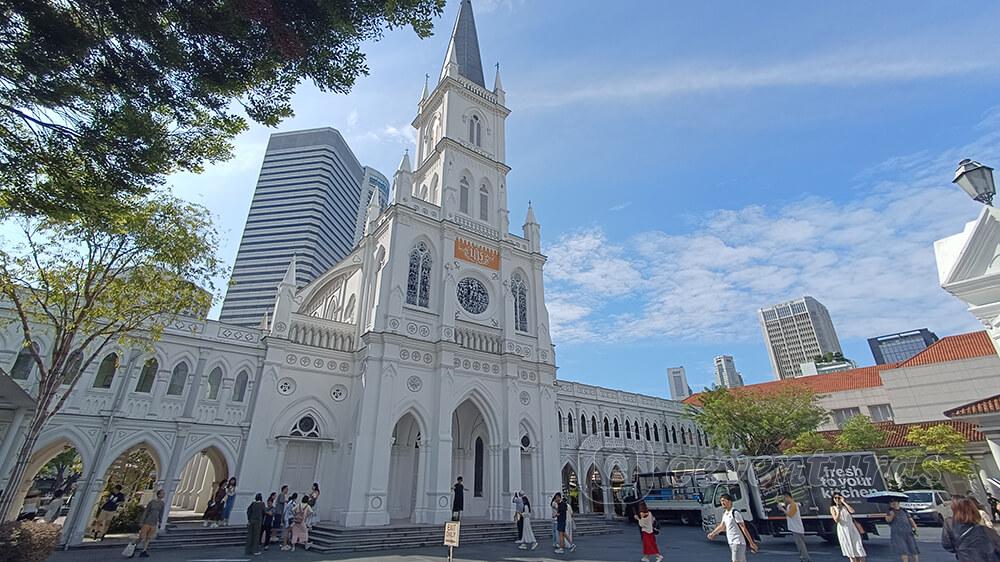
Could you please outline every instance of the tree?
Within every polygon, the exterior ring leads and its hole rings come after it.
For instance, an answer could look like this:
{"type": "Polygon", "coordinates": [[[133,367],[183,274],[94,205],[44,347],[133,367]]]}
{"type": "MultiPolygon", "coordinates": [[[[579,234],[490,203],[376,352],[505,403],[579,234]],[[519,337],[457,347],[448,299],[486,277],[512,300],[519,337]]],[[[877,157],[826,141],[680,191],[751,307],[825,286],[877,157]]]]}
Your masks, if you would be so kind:
{"type": "Polygon", "coordinates": [[[180,315],[205,314],[212,303],[212,278],[222,273],[216,254],[217,237],[204,208],[163,195],[131,199],[129,209],[96,227],[85,219],[61,220],[46,218],[23,218],[18,221],[23,230],[20,242],[0,240],[0,295],[4,302],[3,319],[18,326],[37,375],[34,411],[17,454],[8,486],[0,495],[0,517],[7,518],[40,432],[51,418],[59,412],[85,370],[97,361],[121,360],[107,354],[111,345],[124,346],[149,345],[159,337],[165,325],[180,315]],[[43,356],[35,342],[43,333],[50,343],[43,356]]]}
{"type": "Polygon", "coordinates": [[[813,361],[818,364],[832,363],[848,361],[850,359],[846,359],[841,352],[827,352],[821,355],[817,355],[813,357],[813,361]]]}
{"type": "Polygon", "coordinates": [[[361,43],[380,39],[384,30],[410,26],[420,38],[431,35],[433,19],[443,11],[444,0],[179,0],[173,3],[150,0],[75,0],[66,2],[13,0],[0,5],[0,113],[0,211],[63,218],[81,214],[111,216],[133,196],[148,194],[171,171],[200,171],[204,164],[229,158],[233,137],[248,127],[246,118],[272,127],[293,114],[290,99],[299,81],[309,79],[323,91],[345,93],[367,70],[361,43]]]}
{"type": "Polygon", "coordinates": [[[963,435],[948,424],[942,423],[927,427],[916,427],[907,432],[907,438],[915,447],[897,455],[897,459],[906,460],[917,463],[921,474],[917,475],[926,481],[940,482],[943,474],[951,474],[963,477],[970,477],[976,473],[976,464],[965,452],[966,439],[963,435]]]}
{"type": "Polygon", "coordinates": [[[74,483],[82,474],[82,459],[76,449],[72,447],[66,446],[63,451],[55,456],[44,466],[39,471],[35,478],[50,478],[54,479],[53,490],[65,489],[74,483]]]}
{"type": "Polygon", "coordinates": [[[885,432],[874,424],[868,416],[858,415],[852,417],[845,422],[836,438],[836,449],[843,452],[868,451],[877,448],[885,442],[885,432]]]}
{"type": "Polygon", "coordinates": [[[810,454],[833,451],[837,447],[827,437],[816,431],[808,431],[795,438],[791,446],[783,451],[786,454],[810,454]]]}
{"type": "Polygon", "coordinates": [[[687,416],[705,429],[716,446],[727,448],[736,448],[748,455],[767,455],[780,453],[781,444],[815,429],[827,419],[828,413],[818,405],[815,394],[808,389],[800,386],[790,386],[767,396],[755,396],[753,392],[734,392],[724,387],[711,389],[700,395],[701,406],[697,408],[689,406],[687,416]]]}

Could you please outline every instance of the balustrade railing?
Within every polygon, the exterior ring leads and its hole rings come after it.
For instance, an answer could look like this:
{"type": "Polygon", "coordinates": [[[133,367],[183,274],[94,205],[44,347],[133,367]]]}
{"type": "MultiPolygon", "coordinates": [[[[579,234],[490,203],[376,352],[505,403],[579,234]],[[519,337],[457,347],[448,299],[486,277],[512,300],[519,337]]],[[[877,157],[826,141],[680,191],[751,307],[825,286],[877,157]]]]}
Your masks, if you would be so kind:
{"type": "Polygon", "coordinates": [[[456,343],[463,348],[475,351],[494,354],[502,354],[502,337],[499,335],[490,334],[465,328],[456,328],[456,343]]]}
{"type": "Polygon", "coordinates": [[[316,323],[293,320],[289,332],[289,339],[300,344],[339,351],[354,352],[354,337],[352,333],[316,323]]]}

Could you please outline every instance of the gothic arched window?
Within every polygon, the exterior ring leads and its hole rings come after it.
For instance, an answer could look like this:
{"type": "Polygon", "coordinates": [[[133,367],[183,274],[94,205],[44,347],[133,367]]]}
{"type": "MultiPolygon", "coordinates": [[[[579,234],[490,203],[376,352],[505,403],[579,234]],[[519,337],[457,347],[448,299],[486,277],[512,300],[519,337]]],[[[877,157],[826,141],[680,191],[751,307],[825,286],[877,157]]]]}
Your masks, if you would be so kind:
{"type": "Polygon", "coordinates": [[[511,289],[513,296],[515,330],[523,332],[527,332],[528,321],[527,318],[527,290],[524,281],[519,273],[513,273],[511,281],[511,289]]]}
{"type": "Polygon", "coordinates": [[[688,444],[687,434],[686,430],[682,427],[681,434],[681,443],[685,445],[688,444]]]}
{"type": "Polygon", "coordinates": [[[677,436],[676,427],[671,426],[672,441],[675,445],[676,444],[678,443],[677,436]]]}
{"type": "Polygon", "coordinates": [[[645,426],[645,438],[647,441],[651,441],[650,427],[648,423],[646,423],[645,426]]]}
{"type": "Polygon", "coordinates": [[[212,370],[208,378],[208,388],[206,394],[206,398],[212,400],[218,399],[219,392],[221,385],[223,375],[221,367],[217,367],[212,370]]]}
{"type": "Polygon", "coordinates": [[[585,416],[581,415],[580,424],[580,433],[586,435],[587,433],[587,429],[586,420],[585,416]]]}
{"type": "Polygon", "coordinates": [[[607,417],[605,417],[603,423],[603,428],[604,436],[606,437],[610,437],[610,434],[609,421],[607,417]]]}
{"type": "Polygon", "coordinates": [[[632,430],[630,422],[626,419],[625,424],[626,436],[627,440],[632,438],[632,430]]]}
{"type": "Polygon", "coordinates": [[[78,349],[70,353],[63,369],[62,384],[70,384],[78,377],[83,361],[83,352],[78,349]]]}
{"type": "Polygon", "coordinates": [[[173,369],[166,394],[170,396],[178,396],[182,395],[185,386],[188,373],[188,366],[186,362],[181,362],[173,369]]]}
{"type": "Polygon", "coordinates": [[[640,429],[639,431],[639,425],[637,421],[634,421],[634,433],[636,441],[641,439],[640,429]]]}
{"type": "Polygon", "coordinates": [[[477,146],[481,146],[481,123],[478,115],[473,114],[471,117],[469,123],[469,142],[477,146]]]}
{"type": "Polygon", "coordinates": [[[489,192],[486,186],[482,185],[479,191],[479,217],[481,221],[489,221],[489,192]]]}
{"type": "Polygon", "coordinates": [[[140,393],[147,393],[151,392],[157,370],[158,370],[158,362],[153,358],[149,358],[144,364],[134,391],[140,393]]]}
{"type": "Polygon", "coordinates": [[[598,429],[596,417],[592,415],[591,422],[591,433],[595,435],[598,433],[598,429]]]}
{"type": "Polygon", "coordinates": [[[654,424],[653,429],[655,442],[659,442],[660,438],[658,428],[659,427],[654,424]]]}
{"type": "Polygon", "coordinates": [[[568,414],[567,417],[567,429],[568,433],[574,433],[574,430],[572,414],[568,414]]]}
{"type": "Polygon", "coordinates": [[[620,437],[619,424],[618,420],[614,419],[613,423],[614,437],[618,438],[620,437]]]}
{"type": "Polygon", "coordinates": [[[462,176],[459,181],[460,187],[459,191],[460,191],[459,195],[460,213],[469,214],[470,196],[470,187],[468,179],[464,176],[462,176]]]}
{"type": "Polygon", "coordinates": [[[289,436],[300,437],[319,437],[318,425],[313,417],[309,415],[305,415],[297,421],[290,432],[289,436]]]}
{"type": "Polygon", "coordinates": [[[109,353],[102,361],[99,366],[94,382],[93,387],[96,388],[109,389],[112,385],[113,379],[119,364],[119,359],[117,353],[109,353]]]}
{"type": "Polygon", "coordinates": [[[239,372],[235,380],[233,395],[233,402],[244,402],[249,376],[246,370],[239,372]]]}
{"type": "Polygon", "coordinates": [[[429,307],[430,278],[432,261],[429,248],[425,242],[419,242],[410,253],[409,270],[406,303],[425,308],[429,307]]]}
{"type": "Polygon", "coordinates": [[[563,419],[561,414],[562,413],[557,411],[558,429],[559,433],[563,432],[563,419]]]}
{"type": "MultiPolygon", "coordinates": [[[[35,365],[34,359],[32,355],[32,351],[27,346],[23,346],[17,355],[14,364],[9,371],[10,377],[16,380],[27,380],[29,377],[35,365]]],[[[39,349],[38,344],[33,342],[31,345],[37,353],[39,349]]]]}
{"type": "Polygon", "coordinates": [[[484,444],[481,437],[477,437],[475,444],[474,457],[474,497],[483,497],[484,455],[484,444]]]}

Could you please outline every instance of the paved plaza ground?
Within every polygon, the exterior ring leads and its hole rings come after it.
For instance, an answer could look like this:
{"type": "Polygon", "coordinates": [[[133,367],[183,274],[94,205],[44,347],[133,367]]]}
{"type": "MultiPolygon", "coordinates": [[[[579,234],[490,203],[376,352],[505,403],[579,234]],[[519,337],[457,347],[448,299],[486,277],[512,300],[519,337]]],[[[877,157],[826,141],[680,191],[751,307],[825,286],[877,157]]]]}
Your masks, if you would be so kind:
{"type": "MultiPolygon", "coordinates": [[[[580,562],[626,562],[639,560],[641,552],[637,530],[629,529],[621,534],[579,538],[576,552],[556,556],[546,544],[540,544],[536,551],[519,551],[513,544],[501,543],[470,545],[456,549],[454,560],[464,562],[523,562],[569,560],[580,562]]],[[[447,559],[447,549],[443,547],[403,550],[395,552],[391,550],[392,536],[386,536],[387,551],[373,553],[324,555],[297,550],[293,553],[272,549],[259,556],[244,556],[242,548],[231,547],[196,550],[184,549],[152,552],[150,561],[167,562],[303,561],[308,562],[335,561],[370,562],[439,562],[447,559]]],[[[691,527],[665,526],[659,538],[661,550],[667,561],[728,562],[729,551],[721,537],[709,544],[700,529],[691,527]]],[[[749,562],[797,562],[794,544],[787,538],[778,539],[766,537],[760,553],[749,557],[749,562]]],[[[920,539],[921,562],[942,562],[955,559],[940,547],[940,528],[922,528],[920,539]]],[[[101,562],[120,559],[120,551],[101,549],[97,550],[58,552],[49,559],[53,562],[101,562]]],[[[814,562],[844,561],[837,546],[824,543],[820,538],[809,538],[809,546],[814,562]]],[[[886,536],[872,538],[866,545],[869,552],[868,561],[899,561],[892,553],[886,536]]]]}

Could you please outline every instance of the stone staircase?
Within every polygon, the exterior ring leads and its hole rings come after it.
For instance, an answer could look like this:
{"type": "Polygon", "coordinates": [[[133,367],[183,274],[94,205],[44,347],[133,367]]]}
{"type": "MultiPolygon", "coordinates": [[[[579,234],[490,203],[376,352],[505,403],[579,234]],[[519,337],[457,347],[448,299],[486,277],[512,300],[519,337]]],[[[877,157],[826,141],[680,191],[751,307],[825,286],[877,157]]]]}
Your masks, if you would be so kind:
{"type": "MultiPolygon", "coordinates": [[[[390,543],[393,550],[443,545],[444,525],[422,525],[404,524],[385,527],[347,528],[321,523],[309,532],[313,550],[323,553],[337,553],[385,550],[390,543]]],[[[171,517],[168,521],[165,533],[159,533],[150,550],[206,548],[244,545],[246,537],[246,526],[203,527],[199,517],[171,517]]],[[[512,522],[501,522],[469,520],[462,522],[460,544],[500,542],[513,542],[516,538],[516,528],[512,522]]],[[[624,526],[620,522],[606,520],[600,515],[577,515],[574,519],[576,526],[573,537],[602,535],[623,532],[624,526]]],[[[534,521],[533,529],[541,547],[547,546],[551,539],[551,523],[547,520],[534,521]]],[[[105,541],[85,543],[72,548],[90,549],[97,548],[124,548],[127,538],[109,538],[105,541]]],[[[272,549],[278,548],[272,543],[272,549]]]]}

